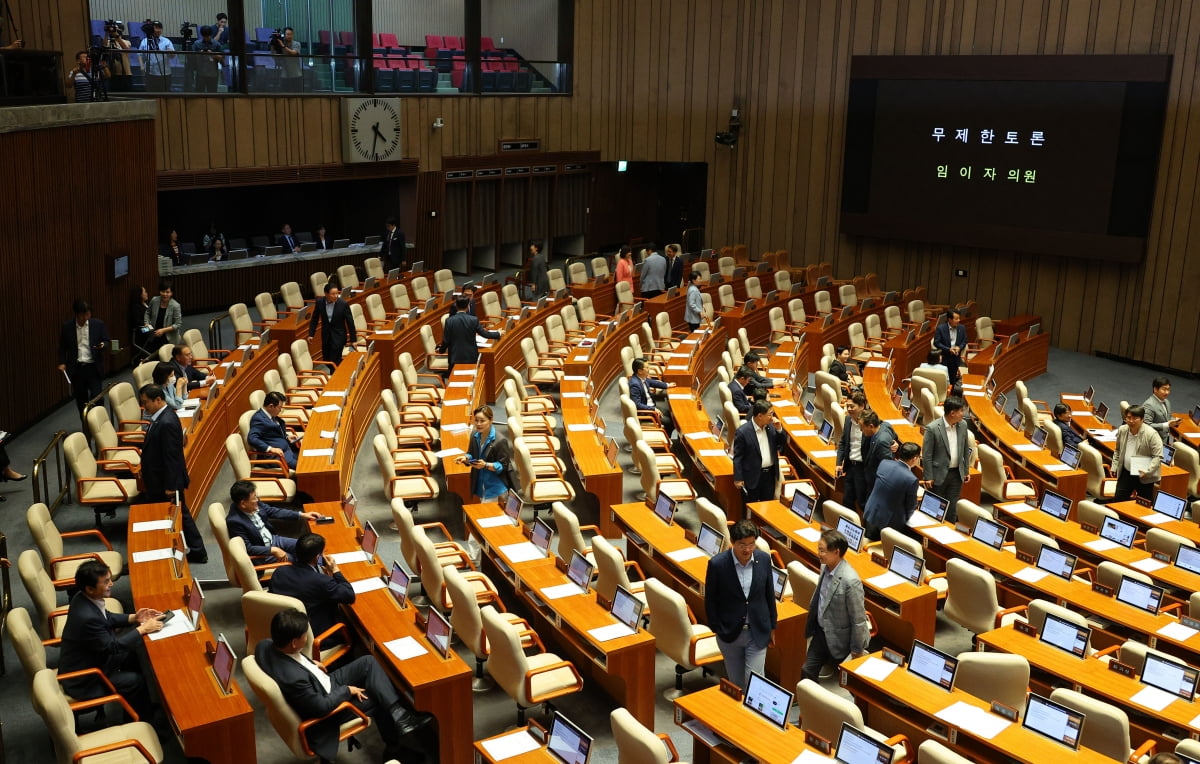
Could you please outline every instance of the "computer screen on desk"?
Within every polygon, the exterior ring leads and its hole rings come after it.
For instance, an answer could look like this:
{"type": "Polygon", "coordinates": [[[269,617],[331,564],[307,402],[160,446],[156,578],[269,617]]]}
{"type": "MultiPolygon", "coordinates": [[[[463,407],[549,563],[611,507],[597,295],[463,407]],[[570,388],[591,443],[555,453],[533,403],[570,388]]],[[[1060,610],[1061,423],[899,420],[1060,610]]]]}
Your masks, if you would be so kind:
{"type": "Polygon", "coordinates": [[[1164,443],[1163,445],[1162,464],[1165,466],[1173,466],[1174,456],[1176,450],[1174,446],[1164,443]]]}
{"type": "Polygon", "coordinates": [[[392,567],[388,582],[387,588],[395,599],[398,605],[402,608],[406,607],[408,588],[410,580],[409,576],[405,570],[400,565],[399,561],[394,561],[392,567]]]}
{"type": "Polygon", "coordinates": [[[1070,554],[1047,544],[1043,544],[1039,551],[1036,562],[1036,567],[1064,579],[1069,580],[1073,574],[1077,559],[1076,555],[1070,554]]]}
{"type": "Polygon", "coordinates": [[[909,671],[926,680],[947,690],[952,688],[958,663],[958,659],[931,646],[919,640],[914,640],[910,653],[908,664],[909,671]]]}
{"type": "Polygon", "coordinates": [[[440,613],[436,607],[430,607],[427,612],[426,627],[426,637],[444,659],[449,658],[452,652],[451,645],[452,628],[448,620],[440,613]]]}
{"type": "Polygon", "coordinates": [[[514,491],[509,491],[504,506],[504,512],[512,521],[513,525],[520,525],[520,516],[523,503],[519,495],[514,491]]]}
{"type": "Polygon", "coordinates": [[[1136,538],[1137,525],[1115,518],[1106,516],[1099,533],[1102,538],[1127,548],[1131,548],[1136,538]]]}
{"type": "Polygon", "coordinates": [[[920,413],[916,405],[911,403],[904,407],[903,412],[906,420],[912,425],[916,425],[920,413]]]}
{"type": "Polygon", "coordinates": [[[635,632],[637,631],[639,622],[644,608],[644,602],[638,598],[630,591],[622,586],[618,585],[611,605],[610,612],[617,620],[635,632]]]}
{"type": "Polygon", "coordinates": [[[412,273],[420,273],[424,272],[425,268],[425,261],[417,261],[412,264],[410,271],[412,273]]]}
{"type": "Polygon", "coordinates": [[[893,756],[893,749],[884,742],[875,739],[844,721],[836,744],[834,760],[842,764],[890,764],[893,756]]]}
{"type": "Polygon", "coordinates": [[[1182,543],[1179,547],[1174,564],[1180,568],[1196,574],[1200,574],[1200,550],[1182,543]]]}
{"type": "Polygon", "coordinates": [[[1194,426],[1200,427],[1200,404],[1196,404],[1193,408],[1190,413],[1190,418],[1194,426]]]}
{"type": "Polygon", "coordinates": [[[1032,444],[1037,446],[1040,449],[1044,449],[1048,434],[1045,428],[1039,426],[1032,434],[1030,438],[1032,444]]]}
{"type": "Polygon", "coordinates": [[[1180,497],[1165,492],[1160,490],[1156,495],[1153,504],[1154,511],[1159,512],[1176,520],[1182,519],[1186,506],[1186,500],[1180,497]]]}
{"type": "Polygon", "coordinates": [[[1066,520],[1069,514],[1073,501],[1051,490],[1046,490],[1041,498],[1038,509],[1060,520],[1066,520]]]}
{"type": "Polygon", "coordinates": [[[805,403],[803,416],[807,423],[811,424],[813,422],[815,413],[815,404],[810,400],[805,403]]]}
{"type": "Polygon", "coordinates": [[[833,425],[831,421],[824,421],[821,426],[818,432],[818,437],[826,444],[830,443],[833,433],[833,425]]]}
{"type": "Polygon", "coordinates": [[[845,537],[851,550],[855,552],[860,551],[863,538],[864,531],[863,527],[844,517],[839,517],[837,523],[836,530],[845,537]]]}
{"type": "Polygon", "coordinates": [[[213,671],[224,694],[230,694],[233,676],[237,661],[236,656],[223,633],[218,636],[215,654],[213,660],[213,671]]]}
{"type": "Polygon", "coordinates": [[[792,693],[758,673],[752,671],[744,696],[743,705],[762,716],[769,721],[781,728],[786,728],[789,714],[793,699],[792,693]]]}
{"type": "Polygon", "coordinates": [[[1008,422],[1013,429],[1019,431],[1023,431],[1023,425],[1024,417],[1020,410],[1015,407],[1008,418],[1008,422]]]}
{"type": "Polygon", "coordinates": [[[1001,549],[1005,540],[1007,530],[1006,526],[983,517],[978,517],[972,531],[971,537],[996,549],[1001,549]]]}
{"type": "Polygon", "coordinates": [[[790,507],[792,512],[806,522],[810,522],[813,514],[814,506],[813,500],[806,494],[797,487],[793,495],[790,507]]]}
{"type": "Polygon", "coordinates": [[[1062,452],[1059,458],[1062,463],[1072,469],[1077,469],[1079,465],[1081,457],[1081,453],[1079,449],[1070,445],[1064,445],[1062,452]]]}
{"type": "Polygon", "coordinates": [[[1094,386],[1089,385],[1087,389],[1084,391],[1083,396],[1084,403],[1089,406],[1090,406],[1095,394],[1094,386]]]}
{"type": "Polygon", "coordinates": [[[1022,726],[1047,737],[1072,749],[1077,751],[1085,715],[1059,704],[1035,693],[1029,694],[1022,722],[1022,726]]]}
{"type": "Polygon", "coordinates": [[[1106,421],[1106,418],[1109,411],[1108,405],[1103,402],[1099,402],[1094,411],[1094,417],[1101,421],[1106,421]]]}
{"type": "Polygon", "coordinates": [[[568,567],[567,575],[570,580],[586,592],[589,587],[594,567],[578,549],[572,551],[572,559],[568,567]]]}
{"type": "Polygon", "coordinates": [[[200,625],[203,603],[205,596],[197,578],[193,577],[191,584],[188,590],[187,609],[187,613],[191,621],[193,629],[199,629],[200,625]]]}
{"type": "Polygon", "coordinates": [[[660,490],[657,496],[653,509],[654,514],[669,526],[672,522],[676,508],[677,502],[664,492],[660,490]]]}
{"type": "Polygon", "coordinates": [[[1141,582],[1127,576],[1123,576],[1116,592],[1116,599],[1121,602],[1146,611],[1152,614],[1157,614],[1161,604],[1164,592],[1163,588],[1141,582]]]}
{"type": "Polygon", "coordinates": [[[923,559],[915,555],[899,546],[894,546],[889,561],[888,570],[915,585],[920,585],[923,568],[923,559]]]}
{"type": "Polygon", "coordinates": [[[997,413],[1003,413],[1005,405],[1006,405],[1007,397],[1005,393],[1001,393],[993,399],[993,405],[997,413]]]}
{"type": "Polygon", "coordinates": [[[1090,629],[1071,622],[1056,615],[1046,613],[1039,639],[1044,642],[1079,657],[1085,657],[1087,647],[1090,637],[1090,629]]]}
{"type": "Polygon", "coordinates": [[[786,569],[772,566],[771,568],[772,576],[773,592],[777,601],[782,601],[788,582],[788,575],[786,569]]]}
{"type": "Polygon", "coordinates": [[[1189,703],[1193,701],[1195,694],[1198,674],[1197,669],[1179,661],[1161,656],[1147,651],[1141,677],[1143,683],[1180,697],[1189,703]]]}
{"type": "Polygon", "coordinates": [[[697,546],[710,558],[715,556],[721,551],[724,541],[723,535],[716,529],[706,523],[702,523],[697,538],[697,546]]]}
{"type": "Polygon", "coordinates": [[[541,551],[543,557],[548,556],[552,538],[554,534],[553,530],[545,520],[541,518],[536,518],[531,529],[530,538],[531,542],[541,551]]]}
{"type": "Polygon", "coordinates": [[[377,532],[370,521],[365,521],[364,525],[361,545],[362,549],[368,556],[373,558],[377,547],[379,537],[377,532]]]}
{"type": "Polygon", "coordinates": [[[547,749],[554,758],[563,764],[585,764],[589,761],[593,738],[585,733],[576,725],[568,720],[556,710],[548,733],[547,749]]]}
{"type": "Polygon", "coordinates": [[[339,239],[335,239],[333,242],[332,248],[336,249],[340,249],[345,248],[349,246],[350,242],[349,238],[343,238],[339,239]]]}
{"type": "Polygon", "coordinates": [[[922,500],[918,506],[918,512],[932,519],[938,523],[942,523],[948,510],[948,500],[927,490],[923,495],[922,500]]]}

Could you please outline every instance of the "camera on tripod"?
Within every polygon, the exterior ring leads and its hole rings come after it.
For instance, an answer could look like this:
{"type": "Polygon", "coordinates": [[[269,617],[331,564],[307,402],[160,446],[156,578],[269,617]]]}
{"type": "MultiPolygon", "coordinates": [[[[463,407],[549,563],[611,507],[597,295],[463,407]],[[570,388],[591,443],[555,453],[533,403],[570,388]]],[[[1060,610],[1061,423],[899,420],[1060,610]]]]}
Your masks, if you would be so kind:
{"type": "Polygon", "coordinates": [[[124,26],[123,22],[111,19],[104,21],[104,27],[105,31],[110,37],[123,35],[124,31],[124,26]]]}
{"type": "Polygon", "coordinates": [[[285,47],[283,39],[284,34],[282,30],[278,29],[274,29],[269,39],[268,44],[271,50],[276,53],[282,53],[285,47]]]}

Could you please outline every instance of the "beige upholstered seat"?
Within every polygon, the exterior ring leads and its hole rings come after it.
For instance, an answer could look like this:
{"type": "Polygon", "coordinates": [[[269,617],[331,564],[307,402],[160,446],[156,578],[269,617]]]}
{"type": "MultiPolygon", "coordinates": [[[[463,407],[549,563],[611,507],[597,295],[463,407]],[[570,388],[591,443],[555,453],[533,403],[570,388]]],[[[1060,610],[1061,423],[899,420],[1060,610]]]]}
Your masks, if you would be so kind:
{"type": "Polygon", "coordinates": [[[97,525],[99,526],[101,513],[110,512],[118,505],[129,502],[138,492],[136,479],[98,475],[98,462],[93,457],[82,432],[72,432],[63,440],[63,453],[75,480],[75,492],[78,503],[91,507],[95,513],[97,525]]]}
{"type": "Polygon", "coordinates": [[[1081,442],[1078,446],[1080,453],[1080,461],[1079,468],[1087,473],[1087,491],[1090,496],[1097,498],[1112,498],[1115,494],[1116,479],[1109,476],[1100,453],[1092,445],[1081,442]]]}
{"type": "Polygon", "coordinates": [[[437,293],[452,293],[457,290],[452,271],[446,268],[437,270],[434,274],[434,286],[437,293]]]}
{"type": "Polygon", "coordinates": [[[299,284],[294,281],[289,281],[281,285],[280,290],[281,298],[288,311],[296,311],[304,308],[304,299],[299,284]]]}
{"type": "Polygon", "coordinates": [[[260,500],[272,504],[293,502],[296,495],[296,482],[288,477],[283,471],[264,468],[279,465],[276,460],[250,460],[240,433],[235,433],[226,437],[225,444],[227,455],[236,480],[247,480],[253,483],[260,500]],[[265,469],[255,469],[255,465],[260,465],[265,469]]]}
{"type": "Polygon", "coordinates": [[[572,285],[583,285],[588,283],[587,265],[583,262],[573,262],[568,265],[568,276],[572,285]]]}
{"type": "Polygon", "coordinates": [[[101,460],[109,463],[115,469],[133,471],[134,467],[140,466],[140,449],[133,444],[122,446],[106,409],[102,406],[92,406],[87,409],[86,421],[101,460]]]}
{"type": "Polygon", "coordinates": [[[927,380],[931,383],[930,389],[935,393],[937,405],[941,405],[945,400],[949,386],[947,373],[943,369],[923,368],[918,368],[913,371],[913,379],[921,378],[927,380]]]}
{"type": "Polygon", "coordinates": [[[606,277],[611,275],[607,257],[598,256],[591,259],[592,273],[593,277],[606,277]]]}
{"type": "MultiPolygon", "coordinates": [[[[475,588],[467,578],[452,566],[446,566],[443,570],[446,588],[453,606],[449,617],[454,635],[460,638],[476,658],[476,667],[472,687],[477,692],[489,690],[495,684],[483,672],[484,664],[488,657],[490,650],[484,637],[482,616],[475,588]]],[[[501,618],[520,630],[522,642],[526,648],[536,645],[543,652],[545,648],[540,639],[525,620],[514,614],[499,611],[501,618]]],[[[489,606],[503,608],[498,599],[489,606]]]]}
{"type": "Polygon", "coordinates": [[[1153,585],[1153,580],[1147,575],[1141,572],[1111,561],[1101,561],[1097,567],[1096,574],[1098,582],[1116,591],[1124,576],[1148,585],[1153,585]]]}
{"type": "Polygon", "coordinates": [[[589,562],[595,565],[596,561],[592,548],[587,542],[583,534],[585,530],[594,536],[600,533],[599,527],[591,524],[585,525],[580,525],[578,517],[564,502],[554,502],[552,507],[558,541],[557,556],[569,565],[573,557],[573,552],[578,551],[589,562]]]}
{"type": "Polygon", "coordinates": [[[981,518],[989,520],[994,520],[994,516],[990,508],[982,507],[974,502],[966,499],[960,499],[957,503],[957,523],[970,530],[974,528],[977,520],[981,518]]]}
{"type": "Polygon", "coordinates": [[[251,316],[247,307],[244,303],[234,303],[229,306],[229,314],[234,333],[234,340],[237,345],[252,343],[257,343],[260,339],[251,316]]]}
{"type": "Polygon", "coordinates": [[[1027,480],[1013,480],[1007,475],[1002,456],[999,451],[986,444],[979,444],[978,451],[982,473],[982,492],[1000,501],[1021,501],[1036,496],[1036,491],[1031,482],[1027,480]]]}
{"type": "MultiPolygon", "coordinates": [[[[625,561],[618,549],[602,536],[598,535],[593,538],[593,550],[597,564],[597,574],[595,589],[599,600],[604,603],[611,603],[615,595],[618,586],[624,587],[645,603],[647,601],[644,593],[645,577],[637,563],[625,561]],[[639,581],[631,581],[628,574],[628,568],[637,571],[639,581]]],[[[651,611],[644,611],[643,615],[650,617],[651,611]]]]}
{"type": "Polygon", "coordinates": [[[409,504],[415,506],[417,502],[438,497],[440,491],[439,485],[428,473],[428,468],[419,466],[414,462],[406,462],[403,473],[399,470],[386,436],[378,434],[373,438],[372,445],[383,483],[384,491],[388,499],[402,498],[409,504]]]}
{"type": "Polygon", "coordinates": [[[331,370],[334,364],[332,359],[327,359],[318,364],[312,357],[309,344],[307,339],[298,339],[293,341],[290,347],[291,360],[297,377],[308,384],[307,379],[319,380],[319,384],[323,385],[328,382],[329,374],[327,370],[331,370]],[[323,366],[326,370],[319,369],[318,365],[323,366]]]}
{"type": "Polygon", "coordinates": [[[1002,653],[968,651],[958,654],[958,667],[954,681],[954,688],[962,690],[989,703],[998,701],[1012,708],[1023,710],[1029,687],[1030,666],[1025,656],[1002,653]]]}
{"type": "Polygon", "coordinates": [[[310,287],[315,298],[320,299],[324,294],[325,287],[331,280],[328,274],[322,271],[310,273],[310,287]]]}
{"type": "Polygon", "coordinates": [[[976,634],[980,634],[1010,623],[1016,618],[1015,612],[1021,608],[1009,610],[1001,609],[998,603],[995,579],[985,570],[960,559],[951,557],[946,564],[946,575],[948,583],[944,612],[947,617],[976,634]]]}
{"type": "Polygon", "coordinates": [[[389,296],[393,305],[394,310],[398,312],[408,313],[413,307],[407,287],[404,283],[394,283],[389,288],[389,296]]]}
{"type": "MultiPolygon", "coordinates": [[[[148,722],[138,721],[112,726],[81,735],[76,733],[74,713],[58,681],[57,673],[51,669],[43,669],[33,676],[32,704],[45,723],[53,741],[58,764],[85,764],[90,761],[99,764],[157,764],[163,760],[163,751],[156,732],[148,722]]],[[[112,695],[84,702],[88,708],[119,700],[124,704],[120,696],[112,695]]],[[[126,712],[136,718],[136,714],[126,704],[126,712]]]]}
{"type": "MultiPolygon", "coordinates": [[[[894,547],[898,546],[905,550],[924,563],[924,548],[917,540],[892,528],[882,528],[881,535],[881,551],[885,558],[890,559],[894,547]]],[[[926,569],[923,569],[921,576],[924,583],[935,589],[938,593],[939,598],[944,598],[948,585],[947,578],[940,576],[935,576],[926,569]]]]}
{"type": "Polygon", "coordinates": [[[646,600],[654,616],[650,621],[648,629],[655,639],[657,648],[675,662],[675,688],[665,694],[668,699],[673,700],[683,694],[683,674],[696,668],[705,666],[723,660],[715,633],[706,625],[695,623],[681,594],[657,579],[651,578],[646,580],[644,589],[646,600]]]}
{"type": "Polygon", "coordinates": [[[912,761],[912,748],[906,736],[899,735],[891,739],[866,725],[861,711],[854,702],[831,691],[810,679],[803,679],[796,686],[796,700],[799,713],[799,725],[803,730],[812,732],[833,743],[837,742],[843,724],[848,724],[875,739],[890,744],[896,752],[893,761],[912,761]]]}
{"type": "Polygon", "coordinates": [[[664,478],[659,468],[657,456],[644,439],[631,444],[633,449],[634,460],[641,472],[640,479],[644,497],[655,498],[661,490],[677,502],[694,500],[697,494],[690,481],[682,478],[664,478]]]}
{"type": "Polygon", "coordinates": [[[378,280],[383,280],[386,276],[382,261],[379,257],[371,257],[365,259],[363,263],[364,267],[364,271],[367,278],[374,278],[378,280]]]}
{"type": "Polygon", "coordinates": [[[564,276],[562,269],[555,268],[547,270],[547,275],[549,290],[551,295],[555,295],[559,292],[567,288],[564,276]]]}
{"type": "Polygon", "coordinates": [[[975,764],[971,760],[963,757],[936,740],[930,739],[922,743],[918,748],[918,756],[917,761],[921,764],[975,764]]]}
{"type": "Polygon", "coordinates": [[[142,430],[149,422],[143,418],[136,390],[129,382],[121,382],[112,386],[108,392],[109,403],[117,421],[118,439],[123,444],[134,444],[142,442],[145,434],[142,430]]]}
{"type": "Polygon", "coordinates": [[[862,526],[862,522],[857,512],[831,499],[826,499],[821,506],[821,511],[823,524],[830,528],[837,528],[839,519],[844,519],[856,525],[862,526]]]}
{"type": "Polygon", "coordinates": [[[55,524],[46,505],[40,502],[31,505],[26,513],[27,525],[44,563],[48,574],[58,589],[75,589],[75,573],[79,566],[90,560],[99,560],[110,568],[114,580],[118,579],[124,569],[124,559],[121,553],[113,550],[111,543],[99,530],[90,529],[61,533],[55,524]],[[90,549],[66,556],[63,541],[64,537],[77,538],[90,538],[97,543],[89,544],[90,549]]]}
{"type": "Polygon", "coordinates": [[[411,282],[411,294],[412,298],[419,307],[424,307],[429,299],[433,296],[427,277],[423,276],[416,276],[411,282]]]}
{"type": "Polygon", "coordinates": [[[1043,545],[1058,549],[1059,545],[1057,540],[1030,528],[1019,526],[1014,530],[1014,539],[1016,552],[1036,560],[1043,545]]]}
{"type": "Polygon", "coordinates": [[[1182,536],[1160,528],[1151,527],[1145,533],[1145,547],[1147,552],[1164,554],[1173,561],[1178,555],[1180,545],[1196,548],[1196,543],[1182,536]]]}
{"type": "Polygon", "coordinates": [[[346,264],[339,266],[337,272],[338,281],[342,290],[353,290],[358,289],[361,283],[355,268],[354,264],[346,264]]]}
{"type": "Polygon", "coordinates": [[[1176,441],[1174,445],[1175,451],[1173,465],[1187,472],[1187,497],[1200,495],[1200,455],[1195,448],[1181,441],[1176,441]]]}
{"type": "Polygon", "coordinates": [[[1175,753],[1188,756],[1194,759],[1200,759],[1200,741],[1188,739],[1186,740],[1180,740],[1176,745],[1174,751],[1175,753]]]}
{"type": "Polygon", "coordinates": [[[520,345],[521,351],[526,370],[526,378],[532,384],[540,388],[558,385],[564,374],[561,358],[549,358],[545,356],[540,356],[536,350],[535,343],[531,337],[521,338],[520,345]]]}
{"type": "Polygon", "coordinates": [[[574,489],[561,474],[542,477],[537,475],[529,447],[522,438],[516,438],[513,444],[514,465],[518,480],[518,491],[524,500],[535,505],[551,503],[557,501],[573,501],[575,497],[574,489]]]}
{"type": "Polygon", "coordinates": [[[583,688],[583,679],[571,663],[552,653],[542,652],[527,656],[523,647],[519,628],[511,624],[491,605],[484,607],[481,612],[484,633],[490,648],[487,666],[489,673],[518,706],[518,725],[523,724],[525,708],[577,692],[583,688]]]}
{"type": "Polygon", "coordinates": [[[664,733],[657,734],[643,725],[625,708],[616,708],[610,713],[611,727],[616,748],[618,764],[665,764],[678,760],[678,754],[669,736],[664,733]]]}
{"type": "Polygon", "coordinates": [[[799,561],[792,561],[787,566],[788,580],[792,593],[792,598],[795,603],[807,609],[811,601],[819,580],[817,572],[809,568],[799,561]]]}
{"type": "MultiPolygon", "coordinates": [[[[262,591],[249,591],[242,594],[241,604],[246,630],[246,653],[252,655],[260,641],[270,638],[270,624],[276,613],[289,609],[294,609],[307,613],[302,601],[293,597],[262,591]]],[[[322,665],[329,667],[349,652],[351,639],[348,627],[342,623],[336,623],[320,635],[314,635],[310,626],[307,632],[304,654],[313,655],[315,651],[322,665]],[[325,647],[321,644],[335,634],[341,635],[332,647],[325,647]]]]}
{"type": "Polygon", "coordinates": [[[1135,761],[1154,747],[1153,740],[1148,740],[1136,751],[1130,746],[1130,733],[1128,715],[1120,708],[1069,689],[1062,688],[1052,691],[1050,700],[1084,714],[1085,718],[1080,737],[1080,745],[1120,762],[1135,761]]]}
{"type": "Polygon", "coordinates": [[[422,526],[414,526],[411,530],[417,563],[414,570],[420,578],[426,597],[444,612],[450,611],[454,606],[447,590],[445,576],[447,570],[460,570],[460,575],[470,584],[477,605],[496,602],[499,598],[498,592],[493,582],[485,575],[469,568],[461,570],[454,565],[454,561],[444,561],[422,526]]]}

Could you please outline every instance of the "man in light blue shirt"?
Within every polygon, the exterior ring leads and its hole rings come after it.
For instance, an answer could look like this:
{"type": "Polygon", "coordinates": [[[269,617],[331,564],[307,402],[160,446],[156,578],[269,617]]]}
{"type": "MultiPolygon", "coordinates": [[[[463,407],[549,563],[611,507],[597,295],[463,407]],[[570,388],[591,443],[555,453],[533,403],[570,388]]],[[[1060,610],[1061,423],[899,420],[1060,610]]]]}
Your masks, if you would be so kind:
{"type": "Polygon", "coordinates": [[[172,62],[176,59],[172,42],[169,38],[162,36],[163,26],[160,21],[153,21],[152,26],[152,33],[145,36],[138,47],[142,51],[148,51],[140,55],[141,65],[145,81],[146,92],[155,93],[170,92],[171,86],[172,62]]]}

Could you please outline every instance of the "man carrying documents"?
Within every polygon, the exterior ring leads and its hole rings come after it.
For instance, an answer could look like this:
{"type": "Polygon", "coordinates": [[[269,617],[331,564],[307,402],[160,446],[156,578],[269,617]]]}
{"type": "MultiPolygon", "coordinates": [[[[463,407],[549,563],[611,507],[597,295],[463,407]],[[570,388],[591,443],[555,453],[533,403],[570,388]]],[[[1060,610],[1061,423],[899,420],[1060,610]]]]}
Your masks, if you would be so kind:
{"type": "Polygon", "coordinates": [[[1124,415],[1124,424],[1118,429],[1111,471],[1117,479],[1113,502],[1127,501],[1134,495],[1153,501],[1155,486],[1161,478],[1160,472],[1163,450],[1161,438],[1154,430],[1144,424],[1145,410],[1140,404],[1128,407],[1124,415]]]}

